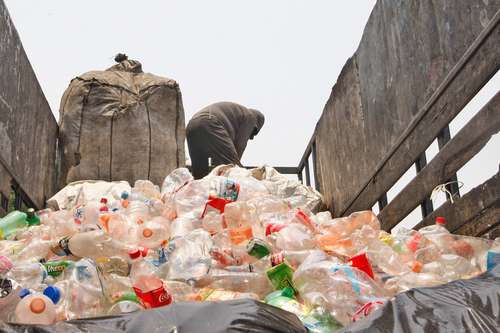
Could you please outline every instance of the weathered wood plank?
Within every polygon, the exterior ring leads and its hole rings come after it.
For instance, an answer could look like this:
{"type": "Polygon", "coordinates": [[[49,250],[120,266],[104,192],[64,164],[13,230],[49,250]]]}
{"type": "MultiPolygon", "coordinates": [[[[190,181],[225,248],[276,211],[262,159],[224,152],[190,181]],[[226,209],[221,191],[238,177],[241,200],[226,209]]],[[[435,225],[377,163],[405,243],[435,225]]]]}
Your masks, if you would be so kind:
{"type": "Polygon", "coordinates": [[[450,232],[456,232],[457,230],[470,222],[475,220],[485,212],[496,205],[500,197],[500,172],[496,172],[498,173],[484,183],[473,189],[454,202],[453,204],[449,201],[448,201],[415,226],[416,229],[435,223],[435,219],[438,215],[447,219],[447,227],[450,232]]]}
{"type": "Polygon", "coordinates": [[[8,172],[8,183],[13,179],[29,197],[38,209],[44,207],[46,198],[54,194],[56,190],[56,154],[57,124],[22,45],[21,41],[7,10],[3,0],[0,0],[0,161],[8,172]]]}
{"type": "Polygon", "coordinates": [[[437,185],[444,183],[483,148],[493,135],[500,131],[500,92],[498,92],[443,148],[391,202],[380,212],[379,217],[383,228],[387,230],[393,227],[407,215],[425,199],[437,185]]]}
{"type": "Polygon", "coordinates": [[[500,197],[494,204],[479,214],[474,220],[470,221],[462,226],[455,231],[455,234],[475,236],[481,236],[500,225],[500,197]]]}
{"type": "Polygon", "coordinates": [[[343,215],[372,207],[381,194],[389,190],[411,165],[422,152],[429,146],[439,133],[463,108],[500,68],[500,51],[498,44],[500,37],[500,9],[489,24],[468,49],[460,60],[448,74],[441,84],[400,137],[392,149],[381,162],[358,193],[342,212],[343,215]]]}
{"type": "Polygon", "coordinates": [[[482,237],[493,240],[499,237],[500,237],[500,225],[498,225],[496,226],[488,231],[488,232],[482,235],[482,237]]]}

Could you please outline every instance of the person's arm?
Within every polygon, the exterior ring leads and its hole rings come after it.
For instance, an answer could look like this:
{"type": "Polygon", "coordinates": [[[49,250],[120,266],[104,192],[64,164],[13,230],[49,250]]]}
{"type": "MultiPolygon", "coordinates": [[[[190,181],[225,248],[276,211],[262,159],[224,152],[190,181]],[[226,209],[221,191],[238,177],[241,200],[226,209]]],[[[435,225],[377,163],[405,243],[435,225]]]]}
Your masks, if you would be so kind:
{"type": "Polygon", "coordinates": [[[239,158],[241,160],[243,154],[246,148],[248,141],[252,135],[254,131],[256,126],[256,122],[255,118],[250,114],[246,114],[240,123],[236,132],[236,136],[234,144],[239,158]]]}

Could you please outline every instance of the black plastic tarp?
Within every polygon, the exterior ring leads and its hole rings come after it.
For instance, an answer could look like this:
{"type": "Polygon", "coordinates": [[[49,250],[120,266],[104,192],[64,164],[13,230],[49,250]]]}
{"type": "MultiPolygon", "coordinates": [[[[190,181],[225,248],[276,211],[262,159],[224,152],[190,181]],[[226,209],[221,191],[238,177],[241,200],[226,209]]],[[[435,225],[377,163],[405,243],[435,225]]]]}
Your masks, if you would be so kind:
{"type": "Polygon", "coordinates": [[[493,270],[473,279],[465,280],[458,280],[441,286],[426,288],[413,289],[398,295],[382,308],[376,311],[365,320],[357,322],[340,331],[344,333],[379,332],[468,332],[500,332],[500,265],[497,265],[493,270]]]}
{"type": "Polygon", "coordinates": [[[193,333],[254,332],[276,332],[305,333],[306,329],[294,314],[260,302],[247,299],[221,302],[211,302],[175,303],[169,306],[119,316],[115,316],[59,322],[51,326],[45,326],[6,324],[0,323],[0,332],[27,332],[60,332],[64,333],[81,332],[107,332],[184,333],[193,333]]]}

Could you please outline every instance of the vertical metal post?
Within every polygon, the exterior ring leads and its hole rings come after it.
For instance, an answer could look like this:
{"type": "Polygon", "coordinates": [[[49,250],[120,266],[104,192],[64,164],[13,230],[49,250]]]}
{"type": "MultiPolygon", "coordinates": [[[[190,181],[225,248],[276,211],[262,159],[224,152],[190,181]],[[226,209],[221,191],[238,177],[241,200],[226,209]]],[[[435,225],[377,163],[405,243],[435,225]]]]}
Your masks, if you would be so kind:
{"type": "MultiPolygon", "coordinates": [[[[446,126],[446,127],[441,130],[437,137],[439,150],[441,150],[451,138],[449,127],[449,125],[446,126]]],[[[458,179],[456,173],[450,178],[450,179],[445,182],[454,182],[454,183],[447,185],[446,188],[449,192],[456,196],[460,197],[459,187],[457,181],[458,179]]],[[[450,196],[447,192],[446,194],[447,200],[450,200],[450,196]]]]}
{"type": "Polygon", "coordinates": [[[303,169],[299,169],[297,174],[299,182],[300,181],[303,185],[303,178],[302,173],[303,169]]]}
{"type": "Polygon", "coordinates": [[[317,158],[316,141],[314,141],[312,145],[312,153],[313,169],[315,184],[315,189],[318,191],[320,191],[320,183],[318,175],[317,158]]]}
{"type": "Polygon", "coordinates": [[[308,186],[310,186],[311,182],[310,178],[310,174],[309,163],[308,158],[305,163],[305,168],[306,184],[308,186]]]}
{"type": "Polygon", "coordinates": [[[384,193],[378,200],[379,213],[380,212],[384,209],[383,208],[388,204],[387,196],[387,193],[384,193]]]}
{"type": "MultiPolygon", "coordinates": [[[[433,210],[433,204],[430,198],[431,197],[426,197],[422,203],[421,204],[421,209],[422,215],[424,218],[430,214],[433,210]]],[[[425,151],[418,158],[415,162],[416,172],[419,173],[425,166],[427,164],[425,151]]]]}

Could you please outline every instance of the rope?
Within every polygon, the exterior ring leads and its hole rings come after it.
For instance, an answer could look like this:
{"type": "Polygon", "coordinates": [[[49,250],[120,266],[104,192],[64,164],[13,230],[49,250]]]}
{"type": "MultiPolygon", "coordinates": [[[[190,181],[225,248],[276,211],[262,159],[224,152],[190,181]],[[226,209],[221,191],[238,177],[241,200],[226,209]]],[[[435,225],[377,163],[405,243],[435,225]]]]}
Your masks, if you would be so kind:
{"type": "Polygon", "coordinates": [[[453,205],[454,203],[453,196],[454,196],[459,192],[453,193],[451,193],[446,186],[456,183],[458,184],[458,189],[462,188],[464,184],[463,182],[456,180],[458,181],[453,181],[441,184],[436,186],[433,190],[431,194],[430,199],[432,200],[441,192],[449,195],[450,200],[453,205]]]}

